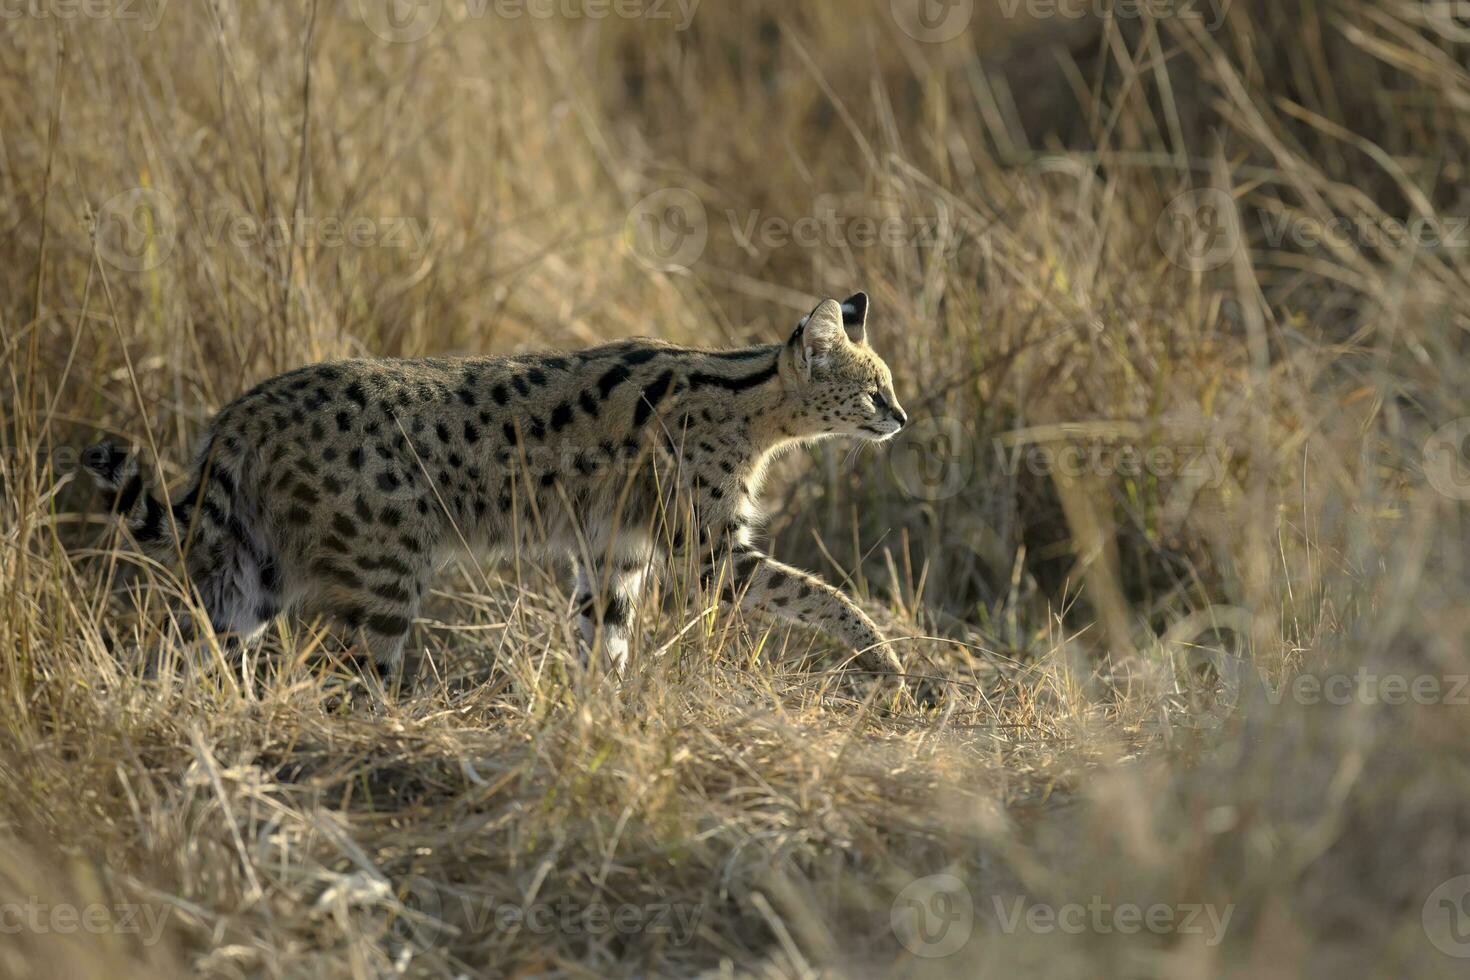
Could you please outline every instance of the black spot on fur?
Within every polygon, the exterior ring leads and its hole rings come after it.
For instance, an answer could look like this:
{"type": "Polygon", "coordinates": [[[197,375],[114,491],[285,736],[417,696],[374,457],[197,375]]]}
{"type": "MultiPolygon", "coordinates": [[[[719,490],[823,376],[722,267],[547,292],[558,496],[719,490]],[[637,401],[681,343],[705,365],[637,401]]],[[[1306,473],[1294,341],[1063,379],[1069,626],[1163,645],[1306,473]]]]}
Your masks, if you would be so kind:
{"type": "Polygon", "coordinates": [[[160,537],[162,533],[165,509],[151,493],[144,498],[145,514],[142,522],[133,532],[136,539],[141,542],[150,542],[160,537]]]}
{"type": "Polygon", "coordinates": [[[743,586],[748,582],[760,562],[760,557],[753,555],[748,555],[737,559],[735,566],[734,575],[736,582],[743,586]]]}
{"type": "Polygon", "coordinates": [[[347,462],[352,469],[360,471],[363,467],[364,463],[364,454],[361,447],[356,447],[348,453],[347,462]]]}
{"type": "Polygon", "coordinates": [[[130,512],[143,490],[143,480],[141,472],[135,472],[125,485],[119,490],[114,499],[112,505],[112,511],[125,515],[130,512]]]}
{"type": "Polygon", "coordinates": [[[344,390],[344,395],[356,404],[362,409],[367,408],[367,398],[364,390],[359,382],[354,381],[347,386],[344,390]]]}
{"type": "Polygon", "coordinates": [[[710,356],[723,360],[748,360],[770,355],[774,348],[756,347],[737,350],[713,352],[710,356]]]}
{"type": "Polygon", "coordinates": [[[333,516],[331,526],[334,531],[346,538],[353,538],[357,533],[357,526],[344,514],[339,513],[333,516]]]}
{"type": "Polygon", "coordinates": [[[626,366],[619,364],[606,371],[598,381],[597,385],[602,399],[606,400],[617,386],[630,378],[631,373],[626,366]]]}
{"type": "Polygon", "coordinates": [[[609,600],[603,612],[603,619],[608,625],[617,626],[624,626],[630,617],[630,605],[627,599],[620,595],[613,595],[609,600]]]}
{"type": "Polygon", "coordinates": [[[379,488],[386,492],[395,492],[401,485],[401,481],[392,470],[385,470],[377,477],[377,484],[379,488]]]}
{"type": "Polygon", "coordinates": [[[640,348],[628,352],[623,355],[621,359],[623,363],[630,366],[634,366],[646,363],[657,357],[660,352],[658,348],[640,348]]]}
{"type": "Polygon", "coordinates": [[[450,439],[450,433],[448,428],[444,423],[440,422],[435,424],[435,432],[440,441],[447,443],[450,439]]]}
{"type": "Polygon", "coordinates": [[[464,423],[463,432],[466,442],[471,445],[477,443],[480,437],[480,431],[467,419],[464,423]]]}
{"type": "Polygon", "coordinates": [[[404,617],[381,614],[374,614],[367,617],[366,625],[375,632],[388,636],[397,636],[408,632],[410,625],[409,621],[404,617]]]}
{"type": "Polygon", "coordinates": [[[775,363],[768,368],[748,375],[737,377],[728,377],[700,372],[693,373],[689,379],[691,388],[696,389],[706,386],[715,386],[730,391],[741,391],[764,384],[777,376],[778,367],[775,363]]]}
{"type": "Polygon", "coordinates": [[[388,570],[405,577],[410,576],[413,570],[401,560],[389,554],[382,554],[375,559],[367,557],[360,558],[358,564],[366,570],[388,570]]]}
{"type": "Polygon", "coordinates": [[[491,397],[497,404],[502,406],[506,404],[509,398],[509,394],[504,384],[497,383],[491,390],[491,397]]]}
{"type": "Polygon", "coordinates": [[[637,427],[643,425],[665,396],[673,377],[673,372],[671,368],[662,373],[645,389],[635,408],[632,426],[637,427]]]}
{"type": "Polygon", "coordinates": [[[553,410],[550,417],[550,423],[553,431],[559,432],[573,421],[573,409],[570,403],[564,401],[556,406],[553,410]]]}
{"type": "Polygon", "coordinates": [[[311,564],[311,570],[316,574],[352,588],[361,588],[363,584],[361,577],[350,569],[328,560],[317,560],[311,564]]]}
{"type": "Polygon", "coordinates": [[[295,526],[304,526],[310,523],[311,519],[311,515],[310,511],[303,507],[298,505],[293,505],[287,513],[286,518],[287,522],[295,526]]]}
{"type": "Polygon", "coordinates": [[[370,587],[373,593],[387,600],[406,604],[412,598],[406,589],[395,583],[383,583],[370,587]]]}

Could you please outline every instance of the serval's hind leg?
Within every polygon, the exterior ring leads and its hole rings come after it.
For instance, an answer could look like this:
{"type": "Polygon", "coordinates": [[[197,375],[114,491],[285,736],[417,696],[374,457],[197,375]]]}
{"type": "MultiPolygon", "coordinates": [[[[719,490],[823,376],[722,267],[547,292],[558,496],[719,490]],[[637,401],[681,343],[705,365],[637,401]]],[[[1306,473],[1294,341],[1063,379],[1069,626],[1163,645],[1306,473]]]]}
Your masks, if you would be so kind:
{"type": "Polygon", "coordinates": [[[608,665],[615,674],[622,675],[627,663],[631,622],[643,587],[647,566],[646,558],[630,557],[592,562],[578,561],[576,565],[575,597],[584,662],[600,647],[608,665]]]}

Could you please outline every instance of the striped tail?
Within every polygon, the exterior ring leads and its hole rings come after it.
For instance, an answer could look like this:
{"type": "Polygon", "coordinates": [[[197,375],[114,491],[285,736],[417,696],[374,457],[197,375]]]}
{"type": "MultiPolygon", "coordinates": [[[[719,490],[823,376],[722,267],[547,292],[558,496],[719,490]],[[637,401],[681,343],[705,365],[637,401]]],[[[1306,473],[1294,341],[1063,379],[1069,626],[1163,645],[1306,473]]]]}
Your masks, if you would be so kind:
{"type": "MultiPolygon", "coordinates": [[[[121,448],[111,442],[104,442],[86,450],[82,457],[82,465],[101,488],[112,493],[110,509],[128,529],[139,546],[146,553],[162,555],[172,551],[172,536],[166,514],[169,505],[158,500],[146,487],[137,455],[121,448]]],[[[175,508],[175,516],[180,517],[179,508],[175,508]]]]}

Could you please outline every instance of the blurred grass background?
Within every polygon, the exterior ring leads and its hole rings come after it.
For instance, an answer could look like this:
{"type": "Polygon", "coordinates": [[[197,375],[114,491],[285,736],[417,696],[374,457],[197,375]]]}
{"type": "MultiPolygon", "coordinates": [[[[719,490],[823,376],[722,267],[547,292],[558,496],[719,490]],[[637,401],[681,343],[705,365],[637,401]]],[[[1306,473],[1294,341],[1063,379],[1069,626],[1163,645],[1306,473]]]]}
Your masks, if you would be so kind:
{"type": "Polygon", "coordinates": [[[1088,6],[1075,18],[1046,3],[892,2],[714,4],[562,7],[549,19],[493,3],[212,3],[19,4],[0,17],[0,892],[0,911],[96,903],[161,915],[161,930],[7,928],[0,975],[686,976],[1463,976],[1453,927],[1470,921],[1435,889],[1470,870],[1467,554],[1470,62],[1455,4],[1346,0],[1088,6]],[[638,670],[623,687],[588,684],[569,671],[568,596],[555,568],[457,566],[415,633],[439,671],[426,691],[375,709],[352,697],[351,671],[315,662],[330,645],[313,624],[278,624],[255,670],[189,668],[166,615],[177,581],[128,552],[75,472],[75,451],[103,432],[138,440],[176,482],[207,417],[258,379],[316,359],[573,347],[635,334],[718,346],[779,340],[818,297],[872,294],[871,342],[890,363],[916,433],[880,451],[825,447],[785,460],[769,493],[775,553],[856,591],[884,621],[927,691],[923,711],[877,713],[842,679],[809,667],[810,638],[664,601],[640,622],[638,670]],[[1015,900],[1031,906],[1208,906],[1227,927],[1052,930],[1009,920],[1015,900]],[[706,244],[678,268],[651,265],[639,229],[650,193],[689,191],[706,244]],[[526,926],[532,908],[637,909],[629,929],[526,926]],[[935,873],[963,883],[969,912],[921,891],[932,943],[892,919],[935,873]],[[1012,453],[1072,448],[1109,463],[1047,468],[1012,453]],[[1433,682],[1435,695],[1386,704],[1384,677],[1433,682]],[[690,931],[650,927],[662,906],[692,915],[690,931]],[[1415,220],[1432,233],[1403,238],[1380,230],[1415,220]],[[1156,461],[1118,473],[1124,452],[1156,461]],[[351,242],[321,223],[356,222],[351,242]]]}

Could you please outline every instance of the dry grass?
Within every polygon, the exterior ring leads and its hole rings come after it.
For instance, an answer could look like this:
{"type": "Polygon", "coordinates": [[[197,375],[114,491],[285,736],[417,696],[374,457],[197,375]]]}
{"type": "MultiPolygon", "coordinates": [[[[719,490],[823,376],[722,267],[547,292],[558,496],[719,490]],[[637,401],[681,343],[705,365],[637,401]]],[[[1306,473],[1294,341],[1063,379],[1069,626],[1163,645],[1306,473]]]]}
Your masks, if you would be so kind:
{"type": "MultiPolygon", "coordinates": [[[[1433,487],[1468,464],[1423,449],[1433,432],[1469,414],[1470,241],[1457,221],[1427,245],[1367,234],[1386,219],[1470,216],[1470,59],[1433,5],[1364,0],[1237,1],[1225,17],[1067,21],[982,4],[965,34],[945,43],[915,42],[881,0],[850,4],[704,3],[685,31],[657,18],[508,19],[453,0],[425,39],[390,45],[362,26],[356,3],[246,4],[183,4],[106,7],[116,15],[0,19],[0,699],[0,976],[406,975],[1128,976],[1462,975],[1434,888],[1470,870],[1470,675],[1466,507],[1433,487]],[[874,342],[894,367],[907,408],[940,435],[938,462],[913,439],[853,457],[838,447],[790,460],[772,494],[775,552],[849,586],[888,624],[929,696],[923,711],[879,712],[808,637],[694,609],[676,593],[643,618],[636,673],[619,687],[569,671],[568,597],[556,571],[526,563],[447,574],[417,634],[438,674],[417,694],[376,706],[313,624],[281,623],[250,663],[191,666],[170,626],[171,569],[145,566],[108,527],[68,454],[103,431],[145,441],[174,481],[205,418],[257,378],[323,358],[569,346],[638,333],[720,345],[779,337],[813,300],[860,286],[874,295],[874,342]],[[664,186],[693,190],[707,215],[709,244],[687,270],[652,271],[625,228],[638,200],[664,186]],[[1233,198],[1245,246],[1199,270],[1170,261],[1159,218],[1187,190],[1233,198]],[[889,921],[912,881],[943,872],[962,881],[974,908],[969,943],[947,957],[889,921]],[[104,202],[137,187],[173,212],[119,256],[104,202]],[[1048,473],[1002,463],[1025,446],[1097,448],[1104,462],[1048,473]],[[1207,908],[1190,928],[1129,929],[1117,907],[1207,908]],[[1119,448],[1206,452],[1216,471],[1154,457],[1141,475],[1113,472],[1119,448]],[[836,209],[838,232],[787,244],[773,225],[836,209]],[[1010,917],[1018,900],[1041,913],[1112,906],[1077,929],[1010,917]],[[370,232],[349,245],[291,216],[362,218],[370,232]],[[1386,676],[1438,683],[1438,695],[1394,705],[1386,676]],[[1324,242],[1271,232],[1338,218],[1354,230],[1324,242]],[[55,910],[101,905],[109,915],[69,931],[55,910]],[[1349,698],[1293,685],[1353,675],[1349,698]],[[864,217],[911,233],[867,242],[864,217]],[[923,492],[939,461],[956,468],[954,482],[923,492]]],[[[950,894],[922,905],[932,929],[970,926],[950,894]]]]}

